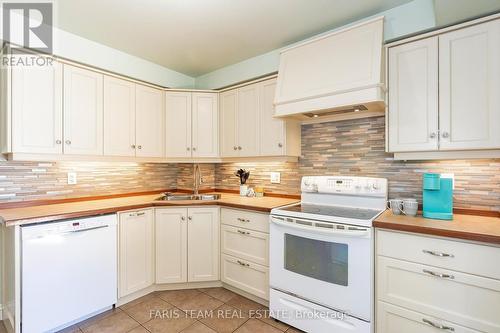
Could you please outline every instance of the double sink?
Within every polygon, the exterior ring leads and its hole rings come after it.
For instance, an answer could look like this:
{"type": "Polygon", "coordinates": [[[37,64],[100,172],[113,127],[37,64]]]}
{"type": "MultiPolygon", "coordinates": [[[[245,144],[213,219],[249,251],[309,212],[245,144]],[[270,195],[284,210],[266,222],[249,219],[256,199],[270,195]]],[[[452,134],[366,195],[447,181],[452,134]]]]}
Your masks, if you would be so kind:
{"type": "Polygon", "coordinates": [[[156,200],[161,201],[183,201],[187,200],[200,201],[211,201],[220,199],[221,195],[219,194],[176,194],[166,193],[161,197],[157,198],[156,200]]]}

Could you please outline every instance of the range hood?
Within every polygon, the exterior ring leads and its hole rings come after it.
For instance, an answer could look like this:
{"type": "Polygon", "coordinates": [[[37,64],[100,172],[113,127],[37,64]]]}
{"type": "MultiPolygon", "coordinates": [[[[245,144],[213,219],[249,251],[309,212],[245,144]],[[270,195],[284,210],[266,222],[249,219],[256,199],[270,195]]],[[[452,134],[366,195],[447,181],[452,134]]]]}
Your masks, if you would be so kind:
{"type": "Polygon", "coordinates": [[[327,121],[366,117],[385,114],[385,92],[383,62],[383,17],[377,17],[358,24],[314,38],[288,48],[281,51],[277,85],[275,97],[275,116],[298,118],[307,121],[314,119],[327,121]]]}

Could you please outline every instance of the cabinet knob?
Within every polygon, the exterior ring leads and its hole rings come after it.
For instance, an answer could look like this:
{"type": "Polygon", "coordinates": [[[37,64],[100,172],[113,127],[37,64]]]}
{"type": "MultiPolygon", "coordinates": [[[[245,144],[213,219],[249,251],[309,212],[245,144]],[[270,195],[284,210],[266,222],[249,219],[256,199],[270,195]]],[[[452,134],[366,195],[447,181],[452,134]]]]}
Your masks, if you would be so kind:
{"type": "Polygon", "coordinates": [[[449,137],[449,133],[445,131],[442,133],[442,137],[444,138],[448,138],[449,137]]]}
{"type": "Polygon", "coordinates": [[[71,142],[70,140],[66,140],[65,142],[68,146],[69,144],[70,146],[71,142]]]}
{"type": "Polygon", "coordinates": [[[183,216],[181,216],[181,221],[185,221],[186,218],[183,216]]]}
{"type": "Polygon", "coordinates": [[[234,146],[233,149],[236,150],[239,148],[236,146],[234,146]]]}
{"type": "Polygon", "coordinates": [[[278,147],[281,148],[283,147],[283,144],[282,143],[278,143],[278,147]]]}
{"type": "Polygon", "coordinates": [[[185,148],[188,150],[186,151],[190,151],[190,148],[189,147],[185,148]]]}
{"type": "Polygon", "coordinates": [[[242,147],[240,146],[238,146],[238,150],[242,150],[242,147]]]}
{"type": "Polygon", "coordinates": [[[195,151],[196,151],[196,147],[193,147],[192,150],[195,151]]]}
{"type": "Polygon", "coordinates": [[[436,137],[436,133],[435,132],[431,132],[433,133],[430,133],[429,137],[432,139],[434,139],[436,137]]]}
{"type": "Polygon", "coordinates": [[[62,143],[62,141],[58,139],[57,141],[56,139],[56,144],[58,144],[58,145],[62,143]]]}
{"type": "Polygon", "coordinates": [[[136,147],[135,143],[134,145],[133,143],[131,146],[132,149],[135,149],[136,147]]]}
{"type": "Polygon", "coordinates": [[[140,145],[137,146],[138,149],[142,149],[142,146],[140,145]]]}
{"type": "Polygon", "coordinates": [[[190,220],[191,222],[192,218],[191,216],[190,216],[188,216],[188,220],[190,220]]]}

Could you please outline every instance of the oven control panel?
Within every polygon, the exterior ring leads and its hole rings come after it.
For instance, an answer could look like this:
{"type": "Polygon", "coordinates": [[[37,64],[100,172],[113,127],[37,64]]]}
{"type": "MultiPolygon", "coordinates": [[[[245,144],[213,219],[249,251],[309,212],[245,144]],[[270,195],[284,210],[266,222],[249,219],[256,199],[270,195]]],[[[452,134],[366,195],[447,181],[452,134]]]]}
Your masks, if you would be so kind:
{"type": "Polygon", "coordinates": [[[303,176],[301,186],[301,191],[307,193],[343,194],[349,195],[385,196],[387,193],[387,179],[383,178],[357,177],[337,176],[303,176]]]}

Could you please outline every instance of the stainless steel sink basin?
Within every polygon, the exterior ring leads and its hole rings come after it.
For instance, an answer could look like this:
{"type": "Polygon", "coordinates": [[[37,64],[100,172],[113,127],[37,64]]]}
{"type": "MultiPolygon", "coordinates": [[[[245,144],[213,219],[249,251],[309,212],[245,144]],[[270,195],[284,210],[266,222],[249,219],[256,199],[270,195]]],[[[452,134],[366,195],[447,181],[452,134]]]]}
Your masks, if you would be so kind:
{"type": "Polygon", "coordinates": [[[155,200],[164,201],[177,201],[190,200],[194,200],[207,201],[220,199],[221,195],[219,194],[200,194],[196,195],[192,194],[170,194],[168,193],[160,197],[155,200]]]}

